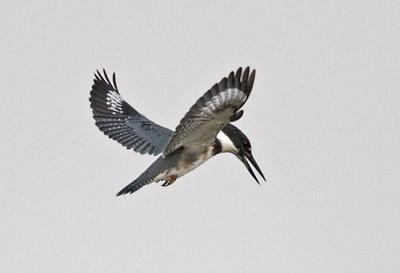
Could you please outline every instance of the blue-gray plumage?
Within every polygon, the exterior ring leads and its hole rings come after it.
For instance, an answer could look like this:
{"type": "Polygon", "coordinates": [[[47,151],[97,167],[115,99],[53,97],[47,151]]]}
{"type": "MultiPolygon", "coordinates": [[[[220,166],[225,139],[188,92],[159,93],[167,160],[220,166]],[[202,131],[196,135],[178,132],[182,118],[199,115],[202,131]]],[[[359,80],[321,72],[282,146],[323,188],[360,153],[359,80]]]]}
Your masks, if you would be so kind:
{"type": "Polygon", "coordinates": [[[117,141],[126,147],[140,153],[157,155],[163,152],[152,165],[135,180],[120,191],[117,195],[132,193],[147,184],[160,181],[165,181],[164,186],[170,185],[177,179],[200,165],[216,154],[227,152],[234,154],[242,161],[255,180],[259,183],[247,160],[249,160],[264,179],[264,175],[252,155],[250,142],[246,136],[237,128],[230,123],[242,118],[243,113],[240,109],[247,100],[252,90],[255,77],[255,70],[250,71],[247,66],[242,75],[242,68],[237,69],[236,73],[232,72],[209,90],[194,104],[182,119],[174,132],[153,122],[138,112],[122,98],[117,87],[114,73],[111,82],[104,70],[103,75],[97,71],[90,95],[90,100],[94,118],[97,126],[104,134],[117,141]]]}

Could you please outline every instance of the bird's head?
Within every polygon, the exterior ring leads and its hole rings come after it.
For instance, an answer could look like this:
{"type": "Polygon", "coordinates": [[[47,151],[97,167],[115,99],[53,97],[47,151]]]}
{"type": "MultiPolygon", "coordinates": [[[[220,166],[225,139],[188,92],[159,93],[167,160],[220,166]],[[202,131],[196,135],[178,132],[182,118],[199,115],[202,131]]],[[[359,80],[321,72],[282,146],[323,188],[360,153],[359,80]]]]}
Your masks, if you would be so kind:
{"type": "Polygon", "coordinates": [[[223,128],[217,136],[217,141],[218,139],[220,147],[220,152],[229,152],[234,154],[245,166],[249,172],[259,185],[259,182],[250,165],[248,161],[251,163],[265,181],[265,178],[261,170],[255,160],[252,154],[252,148],[249,140],[245,134],[240,130],[232,124],[228,124],[223,128]]]}

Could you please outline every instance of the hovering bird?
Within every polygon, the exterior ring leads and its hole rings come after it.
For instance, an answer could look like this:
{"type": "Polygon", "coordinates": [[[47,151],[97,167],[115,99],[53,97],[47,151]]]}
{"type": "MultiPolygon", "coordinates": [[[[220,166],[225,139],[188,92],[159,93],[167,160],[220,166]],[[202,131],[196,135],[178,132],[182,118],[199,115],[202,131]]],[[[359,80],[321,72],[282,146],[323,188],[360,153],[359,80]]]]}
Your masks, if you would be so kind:
{"type": "Polygon", "coordinates": [[[194,104],[181,120],[174,132],[150,120],[130,106],[120,95],[116,82],[115,73],[110,81],[104,69],[102,74],[97,70],[89,99],[96,126],[108,137],[117,141],[127,148],[143,154],[160,155],[138,178],[118,192],[117,196],[134,192],[146,185],[153,182],[165,181],[162,186],[171,185],[178,178],[193,170],[212,157],[220,153],[232,153],[242,162],[259,185],[259,182],[248,161],[252,164],[265,181],[264,175],[253,157],[250,141],[244,133],[231,123],[241,118],[244,110],[240,110],[247,100],[252,90],[255,77],[255,70],[250,71],[249,66],[242,72],[242,67],[226,76],[218,83],[213,86],[201,97],[194,104]]]}

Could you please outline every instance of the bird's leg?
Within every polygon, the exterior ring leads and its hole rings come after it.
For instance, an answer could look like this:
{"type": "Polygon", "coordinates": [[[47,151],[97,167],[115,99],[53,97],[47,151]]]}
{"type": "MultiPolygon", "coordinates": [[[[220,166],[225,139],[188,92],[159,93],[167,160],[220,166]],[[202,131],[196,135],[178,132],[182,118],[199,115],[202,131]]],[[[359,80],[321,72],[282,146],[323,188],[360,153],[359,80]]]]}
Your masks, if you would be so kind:
{"type": "Polygon", "coordinates": [[[172,176],[168,176],[165,181],[165,182],[161,185],[165,187],[170,185],[174,183],[176,181],[177,177],[177,175],[170,175],[172,176]]]}

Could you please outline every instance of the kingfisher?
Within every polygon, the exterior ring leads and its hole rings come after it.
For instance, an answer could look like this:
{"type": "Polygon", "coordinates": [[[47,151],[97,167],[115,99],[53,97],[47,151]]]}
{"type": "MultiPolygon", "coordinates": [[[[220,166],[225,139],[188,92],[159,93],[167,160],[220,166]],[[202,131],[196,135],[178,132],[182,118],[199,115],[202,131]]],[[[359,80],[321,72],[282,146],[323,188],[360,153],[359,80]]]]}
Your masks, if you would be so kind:
{"type": "Polygon", "coordinates": [[[180,177],[196,168],[215,155],[222,153],[230,153],[236,156],[245,166],[256,182],[260,184],[249,163],[249,161],[265,181],[265,177],[252,154],[252,147],[248,138],[243,132],[232,124],[243,116],[242,107],[249,97],[253,87],[256,71],[246,67],[245,69],[239,68],[231,72],[214,85],[198,99],[181,120],[174,132],[152,121],[140,113],[123,99],[117,87],[115,73],[113,73],[111,82],[104,68],[102,74],[97,70],[95,74],[89,100],[96,126],[108,137],[118,142],[127,148],[139,153],[159,156],[140,176],[117,193],[117,196],[132,193],[150,183],[163,181],[162,186],[168,186],[172,184],[180,177]]]}

